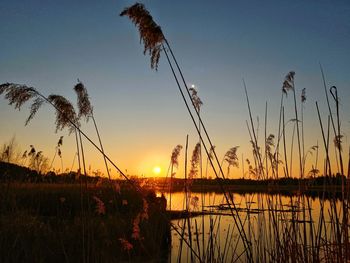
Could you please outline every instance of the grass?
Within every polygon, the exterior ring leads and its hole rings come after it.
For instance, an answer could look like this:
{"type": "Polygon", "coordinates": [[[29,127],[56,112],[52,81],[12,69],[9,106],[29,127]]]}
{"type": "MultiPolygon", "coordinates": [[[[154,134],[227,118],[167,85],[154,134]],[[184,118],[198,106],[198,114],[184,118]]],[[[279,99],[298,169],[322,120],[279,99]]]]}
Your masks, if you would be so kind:
{"type": "Polygon", "coordinates": [[[1,214],[0,219],[0,262],[82,262],[84,257],[91,262],[108,262],[161,260],[167,257],[170,231],[168,222],[160,215],[166,212],[160,208],[159,201],[155,196],[154,192],[148,191],[144,193],[147,198],[147,220],[142,220],[139,224],[140,229],[139,238],[132,238],[135,228],[134,220],[142,209],[143,197],[137,193],[127,184],[122,184],[120,192],[115,200],[113,193],[108,185],[100,186],[89,184],[86,196],[90,201],[83,204],[92,206],[83,210],[91,212],[83,216],[81,212],[80,193],[80,184],[50,183],[0,183],[1,214]],[[85,229],[86,255],[82,254],[81,248],[82,244],[81,231],[82,220],[86,220],[85,229]],[[97,210],[102,203],[105,209],[97,210]],[[124,242],[132,246],[130,250],[124,242]]]}
{"type": "MultiPolygon", "coordinates": [[[[301,121],[296,98],[295,72],[290,71],[283,80],[277,137],[268,132],[268,108],[266,102],[265,113],[265,130],[263,140],[264,150],[260,148],[259,125],[254,122],[247,87],[243,80],[250,122],[246,121],[252,147],[252,162],[247,159],[249,177],[256,180],[231,181],[226,179],[229,175],[229,168],[238,166],[237,147],[231,148],[220,162],[207,129],[200,114],[201,101],[195,89],[189,88],[169,42],[146,8],[138,2],[123,11],[120,15],[129,17],[138,29],[145,53],[150,53],[151,69],[157,69],[161,53],[164,53],[183,101],[200,138],[193,152],[187,174],[188,135],[186,140],[185,161],[185,181],[178,183],[173,177],[174,168],[178,168],[177,158],[182,147],[175,148],[170,163],[170,193],[179,189],[185,191],[184,207],[186,217],[176,225],[170,222],[173,232],[177,234],[180,242],[176,258],[179,263],[184,257],[190,262],[225,262],[229,261],[268,262],[347,262],[350,258],[349,230],[349,168],[345,178],[342,148],[342,135],[338,91],[334,86],[327,90],[323,69],[321,71],[329,113],[325,127],[316,101],[325,157],[323,175],[316,178],[306,178],[306,158],[309,151],[305,153],[304,128],[304,117],[305,89],[301,94],[301,121]],[[202,193],[206,190],[221,191],[223,199],[222,204],[229,212],[230,225],[226,233],[222,233],[223,221],[221,214],[209,213],[208,220],[199,220],[191,216],[199,200],[192,195],[196,188],[202,193]],[[289,91],[293,92],[293,119],[285,121],[284,97],[289,91]],[[206,175],[209,165],[216,179],[211,181],[202,179],[202,146],[207,156],[206,175]],[[293,159],[295,130],[297,142],[299,179],[293,179],[293,159]],[[232,190],[250,194],[239,203],[233,197],[232,190]],[[335,115],[332,110],[328,92],[333,97],[335,105],[335,115]],[[290,132],[287,126],[289,122],[293,123],[291,141],[287,138],[290,132]],[[335,151],[336,165],[331,164],[331,150],[335,151]],[[316,204],[312,199],[314,190],[318,193],[316,204]],[[227,176],[223,171],[224,160],[228,166],[227,176]],[[202,180],[195,180],[199,173],[202,180]],[[279,148],[283,139],[283,151],[279,148]],[[243,210],[238,204],[245,205],[243,210]],[[204,237],[206,231],[209,237],[204,237]],[[334,167],[338,168],[335,174],[334,167]]],[[[105,153],[85,86],[80,81],[75,87],[78,97],[78,115],[71,103],[60,95],[45,96],[32,87],[11,83],[0,84],[0,94],[5,94],[5,98],[18,109],[27,101],[32,100],[27,124],[45,102],[56,109],[56,130],[66,129],[75,133],[79,168],[77,173],[59,177],[51,173],[44,176],[36,174],[29,170],[19,171],[19,175],[9,175],[6,166],[1,179],[1,203],[0,228],[1,261],[6,262],[32,261],[39,262],[53,261],[110,262],[166,259],[169,242],[169,223],[163,202],[156,198],[154,193],[144,189],[135,181],[129,178],[105,153]],[[83,137],[103,155],[108,176],[109,174],[108,161],[126,180],[117,189],[110,177],[105,186],[99,186],[96,180],[88,177],[85,165],[83,137]],[[92,118],[99,141],[99,146],[83,133],[80,117],[92,118]],[[33,179],[37,184],[28,183],[33,179]],[[67,180],[70,184],[61,182],[67,180]]],[[[10,163],[11,146],[6,146],[0,158],[10,163]]],[[[41,154],[34,150],[32,158],[38,171],[41,154]]],[[[315,176],[319,173],[317,167],[319,148],[317,143],[317,157],[311,173],[315,176]]],[[[203,209],[204,195],[200,195],[203,209]]]]}

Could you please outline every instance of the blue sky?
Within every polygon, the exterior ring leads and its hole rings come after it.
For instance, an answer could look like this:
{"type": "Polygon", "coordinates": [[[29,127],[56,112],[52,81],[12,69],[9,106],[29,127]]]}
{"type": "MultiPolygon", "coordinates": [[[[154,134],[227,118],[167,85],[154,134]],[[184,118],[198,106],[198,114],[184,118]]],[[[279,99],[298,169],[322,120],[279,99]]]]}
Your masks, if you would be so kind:
{"type": "MultiPolygon", "coordinates": [[[[202,115],[221,157],[231,146],[240,145],[239,152],[250,158],[250,146],[245,121],[248,117],[241,78],[246,80],[254,117],[260,116],[260,137],[263,137],[264,102],[268,101],[268,133],[276,134],[281,87],[285,75],[291,70],[296,71],[296,84],[298,98],[303,87],[307,89],[307,101],[305,105],[305,135],[307,147],[322,141],[315,108],[315,101],[319,102],[325,122],[327,115],[319,63],[324,67],[328,86],[336,85],[341,98],[342,130],[345,136],[344,142],[349,145],[347,137],[350,133],[350,110],[348,102],[350,98],[350,2],[343,1],[143,1],[169,41],[185,74],[187,82],[196,84],[203,102],[202,115]]],[[[3,0],[0,4],[1,18],[0,81],[22,83],[33,86],[46,95],[53,93],[64,95],[74,103],[76,99],[72,89],[78,78],[84,82],[89,92],[107,151],[122,169],[128,169],[129,173],[150,175],[153,166],[158,165],[166,170],[172,149],[178,144],[184,144],[186,135],[190,135],[190,150],[198,139],[177,90],[169,68],[163,55],[157,72],[150,69],[148,56],[143,55],[137,30],[127,18],[118,16],[124,7],[132,5],[133,1],[13,1],[3,0]]],[[[73,136],[68,137],[67,130],[54,134],[54,112],[46,106],[27,127],[23,127],[28,106],[24,106],[21,112],[16,111],[1,97],[0,108],[0,118],[4,124],[0,129],[0,143],[6,142],[14,135],[24,151],[32,143],[49,157],[53,156],[55,145],[60,135],[66,136],[63,150],[65,166],[69,167],[74,154],[74,143],[73,136]]],[[[93,149],[86,146],[88,150],[88,161],[94,169],[102,169],[102,160],[93,149]]],[[[286,119],[293,118],[292,96],[288,96],[286,107],[286,119]]],[[[90,122],[83,128],[95,139],[94,131],[90,122]]],[[[241,170],[236,168],[231,176],[239,176],[241,170]]]]}

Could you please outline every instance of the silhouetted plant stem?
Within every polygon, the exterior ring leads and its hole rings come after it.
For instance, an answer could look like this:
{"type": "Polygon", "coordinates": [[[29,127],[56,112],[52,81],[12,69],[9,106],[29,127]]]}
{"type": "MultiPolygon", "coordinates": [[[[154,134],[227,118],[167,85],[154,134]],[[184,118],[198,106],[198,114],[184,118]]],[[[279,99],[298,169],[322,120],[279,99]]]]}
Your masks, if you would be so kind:
{"type": "Polygon", "coordinates": [[[342,149],[341,140],[342,136],[340,131],[340,127],[339,106],[339,100],[338,96],[337,89],[334,85],[330,88],[330,92],[334,99],[336,103],[337,128],[338,133],[335,138],[335,140],[339,155],[340,166],[341,172],[342,194],[343,217],[342,230],[343,234],[344,232],[345,258],[347,258],[348,252],[348,245],[349,241],[348,236],[347,226],[348,222],[348,214],[346,211],[348,210],[346,200],[347,202],[347,198],[345,196],[345,185],[344,176],[345,176],[344,172],[342,154],[342,149]]]}
{"type": "MultiPolygon", "coordinates": [[[[254,146],[256,150],[256,154],[258,159],[259,169],[258,168],[259,175],[262,175],[264,179],[263,170],[263,165],[260,153],[259,154],[259,150],[257,138],[255,131],[254,124],[252,117],[251,109],[250,106],[249,99],[245,82],[243,79],[243,83],[246,97],[248,109],[250,120],[252,131],[254,142],[255,145],[254,146]]],[[[257,178],[260,179],[260,176],[257,178]]]]}
{"type": "MultiPolygon", "coordinates": [[[[230,202],[229,197],[228,197],[224,188],[221,182],[219,180],[219,185],[229,207],[233,218],[235,223],[236,224],[240,234],[240,236],[245,244],[247,251],[248,260],[251,261],[251,251],[250,244],[248,244],[244,230],[243,225],[239,216],[235,217],[233,213],[234,211],[238,216],[238,212],[234,202],[230,202]],[[232,208],[233,205],[233,210],[232,208]]],[[[207,156],[210,154],[200,132],[198,126],[190,109],[184,94],[182,90],[170,59],[166,50],[163,45],[163,49],[175,80],[186,107],[190,115],[192,121],[201,140],[203,146],[206,152],[207,156]]],[[[195,109],[196,112],[205,133],[211,147],[213,147],[205,127],[200,116],[199,115],[197,110],[195,109]]],[[[223,180],[225,178],[223,171],[217,156],[214,149],[213,153],[216,161],[219,167],[223,180]]],[[[210,163],[212,167],[216,177],[219,179],[220,178],[211,159],[209,158],[210,163]]],[[[190,96],[188,88],[186,88],[189,98],[190,96]]],[[[187,87],[186,83],[183,78],[184,86],[187,87]]],[[[178,68],[183,79],[181,71],[178,66],[178,68]]],[[[193,106],[195,105],[191,99],[191,101],[193,106]]],[[[168,46],[170,51],[171,51],[170,47],[168,46]]],[[[176,60],[174,59],[176,63],[177,64],[176,60]]]]}
{"type": "MultiPolygon", "coordinates": [[[[335,138],[337,138],[337,134],[333,117],[333,114],[330,105],[328,93],[326,85],[326,82],[324,72],[321,64],[320,63],[320,67],[323,83],[326,99],[327,104],[329,112],[329,114],[331,121],[332,126],[335,138]]],[[[338,156],[339,155],[335,154],[337,166],[339,171],[339,163],[338,156]]],[[[336,152],[336,149],[335,150],[336,152]]]]}
{"type": "MultiPolygon", "coordinates": [[[[186,209],[187,213],[186,217],[187,221],[188,231],[190,247],[193,248],[192,241],[192,234],[191,229],[190,216],[189,214],[190,212],[188,200],[188,194],[187,171],[187,160],[188,142],[188,136],[187,134],[186,141],[186,147],[185,164],[185,169],[184,173],[185,177],[185,184],[186,204],[186,209]]],[[[194,260],[192,250],[191,251],[191,263],[194,260]]]]}
{"type": "Polygon", "coordinates": [[[50,165],[49,170],[50,172],[54,161],[57,154],[57,147],[55,150],[55,153],[50,165]]]}
{"type": "Polygon", "coordinates": [[[247,128],[250,138],[250,140],[253,145],[253,154],[255,169],[255,174],[256,172],[255,176],[256,176],[258,180],[259,178],[258,161],[257,153],[255,143],[254,145],[254,141],[252,137],[252,133],[251,133],[249,125],[247,120],[246,119],[246,124],[247,128]]]}
{"type": "MultiPolygon", "coordinates": [[[[101,150],[104,154],[104,150],[102,142],[99,131],[98,127],[96,123],[96,121],[93,114],[92,113],[91,117],[93,121],[97,136],[98,136],[99,143],[101,148],[101,150]]],[[[105,155],[103,155],[104,161],[106,168],[107,174],[110,181],[111,181],[111,177],[109,169],[105,155]]]]}
{"type": "Polygon", "coordinates": [[[280,110],[279,115],[278,132],[278,140],[277,142],[275,154],[276,154],[276,177],[279,178],[279,146],[280,140],[281,126],[282,117],[283,97],[284,96],[283,91],[281,95],[280,110]]]}
{"type": "MultiPolygon", "coordinates": [[[[335,196],[332,200],[332,206],[334,213],[336,224],[336,230],[337,240],[339,247],[339,256],[341,259],[342,255],[342,251],[341,244],[342,237],[339,227],[339,221],[337,211],[336,209],[335,196]]],[[[328,144],[326,141],[324,134],[323,127],[319,111],[318,104],[316,101],[316,106],[319,120],[320,124],[325,147],[326,154],[328,167],[330,175],[332,174],[331,170],[331,166],[328,151],[328,144]]]]}
{"type": "Polygon", "coordinates": [[[85,219],[84,200],[84,196],[82,180],[81,175],[81,169],[80,154],[78,138],[77,132],[78,133],[77,129],[75,127],[74,134],[75,132],[76,145],[77,149],[78,165],[78,172],[77,172],[79,183],[80,181],[80,193],[81,211],[82,231],[82,250],[83,262],[86,262],[86,258],[85,257],[86,253],[85,244],[85,219]]]}
{"type": "Polygon", "coordinates": [[[266,178],[267,180],[269,175],[268,164],[268,159],[267,142],[267,102],[266,100],[265,109],[265,115],[264,132],[264,140],[265,144],[264,142],[265,150],[265,168],[266,178]]]}
{"type": "Polygon", "coordinates": [[[172,208],[172,187],[173,171],[173,164],[171,164],[170,177],[170,183],[169,190],[170,194],[169,192],[170,198],[169,209],[171,212],[172,208]]]}
{"type": "Polygon", "coordinates": [[[290,155],[290,174],[293,178],[293,154],[294,146],[294,142],[296,123],[294,123],[292,134],[291,144],[290,155]]]}
{"type": "Polygon", "coordinates": [[[288,164],[287,155],[286,144],[285,127],[285,122],[284,107],[282,107],[282,113],[283,129],[283,143],[284,149],[285,165],[285,170],[287,178],[291,177],[290,176],[289,173],[288,164]]]}
{"type": "Polygon", "coordinates": [[[297,139],[298,143],[299,161],[299,166],[300,178],[303,179],[304,177],[302,167],[302,160],[301,145],[300,138],[299,123],[297,107],[296,96],[295,86],[294,82],[294,78],[293,77],[292,81],[294,102],[294,106],[296,121],[297,139]]]}

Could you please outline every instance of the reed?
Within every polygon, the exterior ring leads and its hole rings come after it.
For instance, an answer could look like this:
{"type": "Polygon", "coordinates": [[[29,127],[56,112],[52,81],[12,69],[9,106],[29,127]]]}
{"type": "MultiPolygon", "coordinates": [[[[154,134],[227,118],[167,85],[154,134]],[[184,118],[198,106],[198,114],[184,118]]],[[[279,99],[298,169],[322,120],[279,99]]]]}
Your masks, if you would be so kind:
{"type": "MultiPolygon", "coordinates": [[[[128,16],[138,29],[141,41],[144,45],[144,55],[147,51],[150,55],[151,61],[151,68],[157,69],[161,50],[165,54],[175,80],[184,103],[198,134],[208,157],[209,154],[208,148],[213,146],[212,142],[209,136],[206,128],[191,96],[189,89],[173,52],[160,27],[154,22],[153,18],[146,9],[143,4],[137,3],[127,8],[126,8],[121,12],[120,16],[128,16]],[[202,127],[209,147],[206,145],[196,122],[193,114],[185,97],[190,101],[202,127]],[[183,83],[183,89],[181,86],[173,65],[170,59],[172,59],[183,83]],[[168,50],[171,53],[169,58],[168,50]]],[[[243,225],[238,215],[236,218],[237,210],[233,201],[230,203],[229,196],[225,195],[225,196],[230,207],[232,206],[231,210],[232,216],[234,220],[241,232],[240,234],[247,248],[247,256],[249,261],[251,261],[250,249],[243,229],[243,225]]],[[[218,158],[214,150],[214,153],[215,160],[219,170],[219,174],[216,170],[213,162],[209,159],[215,175],[218,178],[225,177],[218,158]]],[[[223,194],[225,192],[223,186],[221,185],[223,194]]]]}

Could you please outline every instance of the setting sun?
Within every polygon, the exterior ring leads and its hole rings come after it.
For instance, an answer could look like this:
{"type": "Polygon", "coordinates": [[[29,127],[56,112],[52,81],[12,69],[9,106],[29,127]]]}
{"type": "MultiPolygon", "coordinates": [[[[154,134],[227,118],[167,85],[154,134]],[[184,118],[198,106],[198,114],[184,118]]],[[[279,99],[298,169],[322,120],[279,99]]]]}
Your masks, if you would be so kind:
{"type": "Polygon", "coordinates": [[[153,173],[157,175],[159,175],[161,171],[161,168],[159,166],[155,166],[153,169],[153,173]]]}

